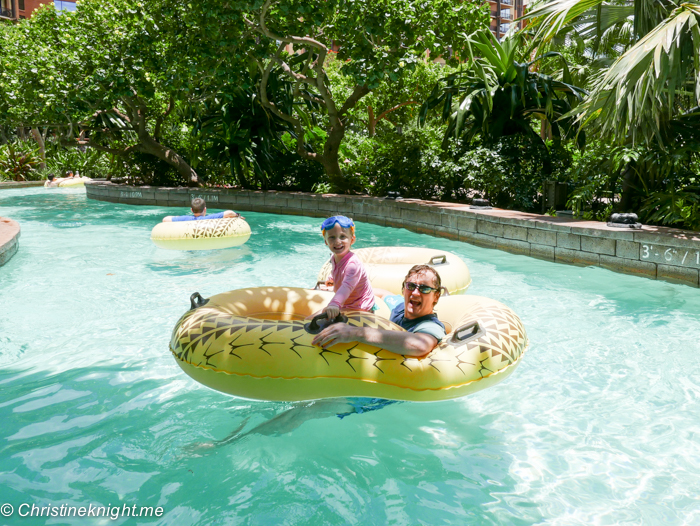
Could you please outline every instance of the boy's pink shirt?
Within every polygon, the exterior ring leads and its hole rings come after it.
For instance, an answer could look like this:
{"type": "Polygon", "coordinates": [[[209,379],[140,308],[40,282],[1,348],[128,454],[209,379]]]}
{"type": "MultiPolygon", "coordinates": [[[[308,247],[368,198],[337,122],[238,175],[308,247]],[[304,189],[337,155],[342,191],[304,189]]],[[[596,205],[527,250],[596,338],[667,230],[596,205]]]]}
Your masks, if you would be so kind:
{"type": "Polygon", "coordinates": [[[332,273],[335,294],[329,304],[341,308],[368,311],[371,311],[375,301],[373,290],[364,265],[354,253],[349,252],[343,258],[339,264],[336,264],[335,257],[331,257],[332,273]]]}

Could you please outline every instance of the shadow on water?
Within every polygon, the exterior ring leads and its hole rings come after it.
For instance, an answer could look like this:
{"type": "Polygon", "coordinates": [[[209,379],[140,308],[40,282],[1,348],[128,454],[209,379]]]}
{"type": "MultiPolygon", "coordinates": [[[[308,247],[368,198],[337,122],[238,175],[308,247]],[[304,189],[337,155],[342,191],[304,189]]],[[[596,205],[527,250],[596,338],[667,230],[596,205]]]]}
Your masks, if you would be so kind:
{"type": "MultiPolygon", "coordinates": [[[[281,412],[257,425],[250,425],[272,408],[263,402],[229,409],[229,413],[238,423],[223,439],[192,442],[180,448],[182,454],[170,462],[194,476],[206,469],[207,477],[200,489],[210,496],[222,491],[216,480],[236,480],[235,485],[240,489],[234,503],[252,517],[266,516],[266,522],[284,522],[293,502],[314,508],[298,512],[303,519],[325,524],[375,523],[379,512],[387,524],[430,524],[447,523],[529,525],[543,520],[539,504],[519,495],[517,488],[519,481],[512,473],[512,446],[494,427],[498,416],[468,411],[460,400],[427,404],[406,403],[385,412],[337,419],[351,407],[346,399],[329,399],[284,406],[281,412]]],[[[220,415],[213,415],[209,425],[200,420],[200,431],[212,430],[220,415]]]]}
{"type": "Polygon", "coordinates": [[[244,418],[243,422],[224,438],[220,440],[190,443],[182,448],[184,452],[191,455],[195,455],[233,444],[254,435],[278,437],[290,433],[308,421],[347,414],[354,409],[353,405],[345,399],[324,399],[295,404],[295,406],[280,413],[268,420],[244,432],[245,427],[250,419],[250,416],[244,418]]]}
{"type": "Polygon", "coordinates": [[[152,262],[145,265],[148,270],[176,276],[227,271],[233,264],[249,263],[253,261],[253,251],[246,245],[226,249],[203,251],[173,251],[161,249],[156,251],[152,262]]]}

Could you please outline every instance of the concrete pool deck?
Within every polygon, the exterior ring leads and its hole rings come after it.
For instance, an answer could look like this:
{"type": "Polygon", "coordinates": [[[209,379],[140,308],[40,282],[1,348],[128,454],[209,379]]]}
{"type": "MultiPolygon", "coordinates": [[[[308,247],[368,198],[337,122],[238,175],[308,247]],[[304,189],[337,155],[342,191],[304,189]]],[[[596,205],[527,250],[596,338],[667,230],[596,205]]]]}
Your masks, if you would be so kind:
{"type": "Polygon", "coordinates": [[[412,199],[392,200],[361,195],[318,194],[298,192],[263,191],[210,188],[174,188],[126,186],[103,182],[86,183],[87,198],[125,204],[189,208],[192,197],[205,198],[210,209],[226,209],[318,217],[340,214],[351,216],[357,221],[392,227],[405,228],[411,231],[465,242],[480,246],[555,262],[583,266],[597,266],[614,271],[699,287],[700,283],[700,233],[665,227],[645,226],[638,230],[609,227],[604,223],[497,209],[473,209],[469,205],[412,199]]]}
{"type": "Polygon", "coordinates": [[[8,218],[0,217],[0,266],[2,266],[8,262],[14,255],[18,251],[19,247],[20,227],[18,223],[8,218]]]}
{"type": "Polygon", "coordinates": [[[31,187],[35,187],[44,186],[46,180],[42,180],[38,181],[22,181],[18,182],[12,181],[5,181],[0,183],[0,189],[13,189],[31,187]]]}

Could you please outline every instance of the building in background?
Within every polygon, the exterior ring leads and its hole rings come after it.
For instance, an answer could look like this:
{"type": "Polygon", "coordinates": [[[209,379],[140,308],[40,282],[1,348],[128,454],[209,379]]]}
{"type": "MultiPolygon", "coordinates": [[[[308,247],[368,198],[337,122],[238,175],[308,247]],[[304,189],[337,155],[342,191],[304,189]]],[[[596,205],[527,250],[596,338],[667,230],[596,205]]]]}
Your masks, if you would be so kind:
{"type": "MultiPolygon", "coordinates": [[[[508,31],[515,20],[523,15],[525,6],[529,0],[489,0],[491,19],[491,30],[499,40],[508,31]]],[[[0,18],[12,20],[16,20],[29,18],[34,10],[44,4],[53,3],[56,9],[60,11],[76,11],[76,0],[0,0],[0,18]]],[[[519,28],[523,28],[523,22],[517,22],[519,28]]]]}
{"type": "Polygon", "coordinates": [[[0,0],[0,19],[17,20],[30,18],[35,9],[43,5],[53,3],[57,11],[76,11],[76,1],[54,0],[0,0]]]}
{"type": "Polygon", "coordinates": [[[499,41],[505,33],[506,35],[512,24],[516,24],[520,30],[523,26],[523,22],[513,22],[524,14],[524,10],[527,0],[489,0],[491,15],[491,22],[490,26],[491,30],[499,41]]]}

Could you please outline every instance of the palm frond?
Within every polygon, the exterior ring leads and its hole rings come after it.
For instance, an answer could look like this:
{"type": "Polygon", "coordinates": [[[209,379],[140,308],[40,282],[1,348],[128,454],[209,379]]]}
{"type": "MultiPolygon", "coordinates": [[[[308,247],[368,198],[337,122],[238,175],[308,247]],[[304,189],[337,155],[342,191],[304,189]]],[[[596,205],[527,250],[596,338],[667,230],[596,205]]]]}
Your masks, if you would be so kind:
{"type": "Polygon", "coordinates": [[[676,94],[686,97],[692,92],[693,106],[700,100],[700,71],[697,66],[700,40],[700,3],[684,3],[615,61],[586,102],[580,107],[583,111],[579,118],[581,122],[595,120],[603,133],[614,133],[619,138],[625,138],[629,132],[633,141],[642,138],[649,140],[654,138],[662,143],[666,140],[664,129],[677,110],[676,94]],[[693,87],[689,92],[685,87],[691,82],[693,87]]]}

